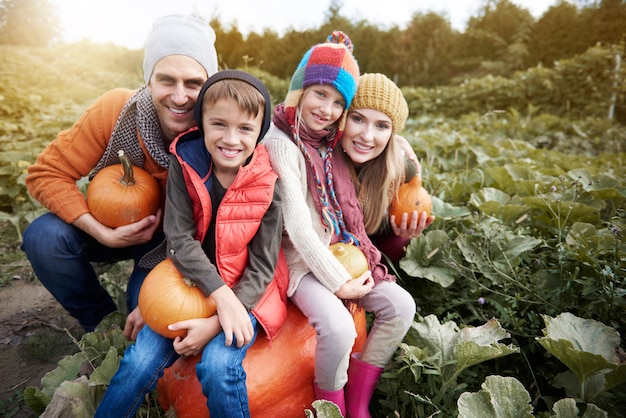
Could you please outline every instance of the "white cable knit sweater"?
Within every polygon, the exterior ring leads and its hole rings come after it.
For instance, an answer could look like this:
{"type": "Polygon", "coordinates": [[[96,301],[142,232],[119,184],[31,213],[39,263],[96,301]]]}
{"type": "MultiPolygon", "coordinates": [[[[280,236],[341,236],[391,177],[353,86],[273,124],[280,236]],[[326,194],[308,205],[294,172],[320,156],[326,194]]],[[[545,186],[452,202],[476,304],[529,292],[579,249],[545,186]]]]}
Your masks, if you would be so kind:
{"type": "Polygon", "coordinates": [[[269,155],[273,169],[279,175],[280,188],[283,194],[283,209],[284,231],[282,243],[288,263],[290,280],[288,292],[288,297],[293,294],[303,276],[310,272],[325,286],[333,293],[343,284],[351,278],[349,274],[328,249],[332,236],[332,232],[322,224],[320,214],[317,212],[313,198],[308,189],[307,174],[307,164],[298,146],[282,131],[273,124],[262,141],[269,155]]]}

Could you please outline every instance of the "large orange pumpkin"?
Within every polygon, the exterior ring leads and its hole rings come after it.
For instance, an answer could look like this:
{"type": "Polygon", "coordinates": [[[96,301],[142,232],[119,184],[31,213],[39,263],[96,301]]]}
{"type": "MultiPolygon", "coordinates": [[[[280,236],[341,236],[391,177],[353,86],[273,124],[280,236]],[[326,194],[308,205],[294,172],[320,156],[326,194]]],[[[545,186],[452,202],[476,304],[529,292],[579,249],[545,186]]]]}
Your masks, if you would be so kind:
{"type": "MultiPolygon", "coordinates": [[[[286,322],[270,345],[262,330],[244,358],[243,366],[247,373],[247,385],[251,417],[257,418],[299,418],[304,416],[304,409],[312,409],[311,404],[315,399],[313,383],[314,375],[314,355],[316,343],[316,333],[304,315],[290,301],[286,322]]],[[[195,367],[201,355],[190,357],[180,357],[172,366],[165,370],[157,385],[158,401],[163,410],[174,409],[178,418],[206,418],[210,416],[200,384],[196,376],[195,367]]],[[[361,309],[354,309],[353,316],[358,335],[352,352],[361,352],[367,337],[365,312],[361,309]]]]}
{"type": "Polygon", "coordinates": [[[432,201],[430,195],[423,187],[421,177],[416,175],[407,183],[403,183],[399,188],[397,195],[394,199],[390,208],[390,215],[395,215],[395,223],[400,227],[403,213],[408,213],[409,217],[413,211],[417,211],[419,213],[426,212],[429,217],[432,211],[432,201]]]}
{"type": "Polygon", "coordinates": [[[203,293],[192,281],[181,274],[170,259],[166,259],[153,268],[144,280],[139,293],[138,302],[139,309],[144,320],[154,331],[161,335],[170,338],[183,337],[187,334],[185,330],[172,331],[167,328],[169,324],[193,318],[206,318],[215,314],[217,308],[215,303],[211,297],[205,297],[203,293]]]}
{"type": "Polygon", "coordinates": [[[363,252],[358,247],[353,244],[350,244],[339,242],[329,245],[329,249],[337,259],[346,269],[354,279],[359,277],[369,269],[368,262],[363,252]]]}
{"type": "Polygon", "coordinates": [[[91,213],[100,223],[111,228],[115,228],[139,221],[147,216],[155,214],[161,205],[161,193],[159,183],[152,175],[142,168],[133,165],[121,149],[118,153],[121,163],[108,166],[101,169],[91,181],[87,190],[87,204],[91,213]]]}

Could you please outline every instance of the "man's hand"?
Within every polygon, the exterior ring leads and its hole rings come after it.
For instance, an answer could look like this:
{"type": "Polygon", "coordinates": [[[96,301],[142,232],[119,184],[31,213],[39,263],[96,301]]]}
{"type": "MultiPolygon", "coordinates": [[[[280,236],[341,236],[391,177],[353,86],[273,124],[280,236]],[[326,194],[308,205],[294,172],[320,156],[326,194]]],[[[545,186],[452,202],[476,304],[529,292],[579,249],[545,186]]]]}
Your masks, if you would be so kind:
{"type": "Polygon", "coordinates": [[[123,334],[128,340],[135,341],[138,333],[145,324],[145,322],[137,306],[127,317],[124,329],[123,334]]]}
{"type": "Polygon", "coordinates": [[[80,229],[92,236],[99,242],[104,245],[111,248],[123,248],[143,244],[151,240],[161,221],[162,213],[162,209],[159,209],[156,215],[151,215],[144,218],[137,222],[116,228],[109,228],[97,221],[91,214],[87,213],[80,216],[73,224],[80,229]]]}

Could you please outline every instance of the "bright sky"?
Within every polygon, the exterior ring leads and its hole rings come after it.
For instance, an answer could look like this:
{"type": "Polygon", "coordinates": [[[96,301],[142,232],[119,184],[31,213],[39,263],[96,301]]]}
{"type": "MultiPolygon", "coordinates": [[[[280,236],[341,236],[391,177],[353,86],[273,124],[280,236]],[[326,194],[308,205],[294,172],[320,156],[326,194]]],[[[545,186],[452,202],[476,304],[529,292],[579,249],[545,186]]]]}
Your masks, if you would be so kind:
{"type": "MultiPolygon", "coordinates": [[[[331,0],[296,2],[291,0],[99,0],[50,0],[56,7],[64,34],[64,41],[76,42],[86,38],[95,42],[110,42],[133,49],[141,49],[154,20],[163,15],[175,13],[195,13],[209,20],[215,15],[225,27],[235,24],[244,35],[250,32],[262,33],[263,29],[270,28],[280,34],[288,28],[303,30],[321,25],[331,0]]],[[[478,0],[340,0],[343,4],[340,10],[341,15],[355,21],[364,20],[383,28],[396,24],[402,28],[408,23],[414,13],[432,11],[446,17],[457,30],[463,31],[469,16],[476,15],[484,1],[478,0]]],[[[558,0],[511,0],[516,4],[528,10],[537,18],[558,0]]]]}

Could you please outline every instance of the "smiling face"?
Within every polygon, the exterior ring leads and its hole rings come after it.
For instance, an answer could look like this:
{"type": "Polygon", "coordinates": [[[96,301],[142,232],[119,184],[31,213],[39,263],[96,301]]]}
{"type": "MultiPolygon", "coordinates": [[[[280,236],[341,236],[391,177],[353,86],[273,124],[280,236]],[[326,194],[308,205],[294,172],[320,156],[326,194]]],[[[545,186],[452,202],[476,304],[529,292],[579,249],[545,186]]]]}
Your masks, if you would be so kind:
{"type": "Polygon", "coordinates": [[[300,104],[301,117],[308,128],[313,131],[319,131],[330,127],[340,118],[345,108],[346,104],[344,99],[337,89],[329,85],[322,85],[318,84],[307,87],[304,92],[301,99],[300,104]]]}
{"type": "Polygon", "coordinates": [[[341,146],[356,167],[360,166],[366,162],[372,160],[382,154],[392,135],[392,130],[393,126],[390,117],[384,113],[373,109],[354,109],[348,114],[344,131],[341,141],[341,146]]]}
{"type": "Polygon", "coordinates": [[[148,84],[167,148],[176,136],[196,125],[194,118],[194,108],[200,89],[208,77],[204,67],[192,58],[181,55],[172,55],[159,60],[154,68],[148,84]]]}
{"type": "Polygon", "coordinates": [[[211,103],[205,103],[203,110],[202,125],[204,132],[204,143],[213,160],[213,169],[221,184],[225,187],[229,187],[238,172],[240,166],[244,165],[254,150],[261,131],[264,111],[259,112],[256,116],[241,109],[237,101],[233,98],[224,98],[211,103]]]}

